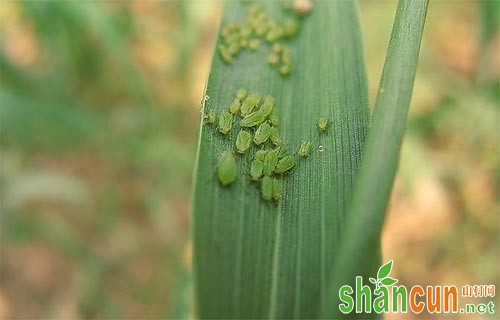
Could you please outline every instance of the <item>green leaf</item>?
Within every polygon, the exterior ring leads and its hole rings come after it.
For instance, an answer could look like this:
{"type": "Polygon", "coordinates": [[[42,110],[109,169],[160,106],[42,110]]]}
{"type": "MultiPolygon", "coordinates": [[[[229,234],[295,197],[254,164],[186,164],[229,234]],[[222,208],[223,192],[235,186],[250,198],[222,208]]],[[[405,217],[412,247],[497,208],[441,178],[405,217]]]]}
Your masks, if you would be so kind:
{"type": "MultiPolygon", "coordinates": [[[[271,49],[264,41],[257,52],[242,52],[229,64],[225,64],[216,51],[207,85],[205,109],[215,109],[218,113],[229,106],[239,88],[275,97],[281,136],[290,153],[295,155],[303,140],[311,141],[314,147],[309,157],[298,159],[295,168],[283,178],[282,200],[277,203],[262,201],[258,185],[248,178],[252,154],[256,147],[237,157],[238,179],[225,189],[219,185],[215,172],[217,157],[222,151],[233,147],[238,130],[237,122],[227,138],[218,133],[213,125],[201,123],[193,205],[194,267],[196,308],[199,318],[314,318],[319,316],[321,300],[325,298],[328,279],[334,264],[339,261],[336,257],[341,232],[359,166],[369,118],[366,78],[357,12],[354,1],[314,1],[314,10],[302,20],[297,37],[285,42],[292,52],[292,73],[285,78],[265,61],[271,49]],[[326,116],[331,122],[326,132],[320,133],[317,127],[317,120],[326,116]]],[[[246,8],[239,2],[229,0],[222,21],[222,26],[231,21],[243,21],[246,8]]],[[[281,20],[285,16],[280,1],[259,1],[265,8],[268,15],[281,20]]]]}
{"type": "Polygon", "coordinates": [[[381,283],[385,286],[389,286],[394,284],[398,282],[398,280],[390,277],[386,278],[385,278],[381,280],[381,283]]]}
{"type": "Polygon", "coordinates": [[[390,273],[392,268],[393,260],[392,260],[387,263],[379,268],[377,275],[377,278],[380,279],[386,278],[390,273]]]}
{"type": "Polygon", "coordinates": [[[388,202],[397,168],[399,154],[404,133],[407,114],[411,96],[427,8],[428,0],[400,0],[398,6],[373,116],[368,137],[366,143],[359,175],[356,184],[341,246],[337,258],[343,262],[336,264],[327,301],[323,306],[324,316],[336,318],[342,317],[338,309],[338,288],[345,284],[353,284],[356,276],[373,272],[374,264],[380,248],[380,237],[388,202]]]}

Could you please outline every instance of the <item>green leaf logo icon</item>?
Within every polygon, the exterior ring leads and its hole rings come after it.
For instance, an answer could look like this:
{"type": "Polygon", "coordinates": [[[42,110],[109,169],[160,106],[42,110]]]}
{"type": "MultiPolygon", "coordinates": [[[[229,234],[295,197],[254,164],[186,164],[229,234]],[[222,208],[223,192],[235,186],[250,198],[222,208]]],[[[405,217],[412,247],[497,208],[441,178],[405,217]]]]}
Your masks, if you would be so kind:
{"type": "Polygon", "coordinates": [[[398,282],[398,280],[393,278],[389,277],[389,275],[392,269],[393,261],[394,260],[392,260],[380,267],[377,273],[377,279],[373,278],[369,278],[369,281],[374,284],[376,286],[375,290],[378,290],[381,286],[385,287],[390,286],[398,282]]]}
{"type": "Polygon", "coordinates": [[[382,279],[387,277],[390,273],[392,269],[393,260],[392,260],[387,263],[379,268],[377,275],[377,278],[382,279]]]}

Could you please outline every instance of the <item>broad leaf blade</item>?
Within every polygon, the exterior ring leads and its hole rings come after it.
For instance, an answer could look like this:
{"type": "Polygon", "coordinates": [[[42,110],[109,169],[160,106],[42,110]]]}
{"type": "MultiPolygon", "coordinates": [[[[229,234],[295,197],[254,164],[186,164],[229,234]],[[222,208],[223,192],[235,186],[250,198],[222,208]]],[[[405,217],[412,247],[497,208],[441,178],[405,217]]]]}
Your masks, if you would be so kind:
{"type": "MultiPolygon", "coordinates": [[[[287,43],[291,47],[293,55],[293,73],[287,78],[282,77],[265,62],[270,46],[264,46],[256,53],[243,52],[231,65],[227,65],[215,54],[206,92],[205,109],[214,108],[218,111],[228,107],[239,88],[273,95],[277,101],[281,133],[290,150],[295,153],[303,140],[312,140],[314,147],[311,156],[300,161],[292,173],[284,180],[282,201],[277,205],[263,201],[256,185],[250,182],[247,176],[250,165],[250,155],[237,158],[239,172],[238,181],[226,188],[221,187],[217,180],[215,168],[218,156],[226,149],[233,149],[237,130],[232,131],[229,138],[221,136],[212,125],[201,125],[193,209],[194,263],[197,314],[202,318],[317,318],[327,285],[327,277],[331,272],[343,223],[360,162],[369,117],[366,78],[356,9],[352,1],[314,1],[314,11],[304,19],[299,36],[287,43]],[[321,117],[327,117],[333,121],[327,133],[319,135],[315,122],[321,117]],[[324,146],[324,152],[317,151],[320,145],[324,146]]],[[[238,2],[232,1],[227,5],[222,24],[232,21],[243,21],[245,7],[238,2]]],[[[278,18],[282,16],[281,1],[260,1],[269,15],[278,18]]]]}
{"type": "Polygon", "coordinates": [[[339,312],[338,289],[345,284],[353,285],[356,276],[360,275],[375,274],[377,269],[370,263],[376,259],[379,251],[381,231],[397,167],[415,75],[427,9],[428,0],[400,0],[398,6],[388,50],[369,134],[366,143],[359,175],[357,180],[344,236],[338,257],[342,262],[335,265],[335,269],[327,303],[323,306],[324,316],[336,318],[346,316],[339,312]]]}

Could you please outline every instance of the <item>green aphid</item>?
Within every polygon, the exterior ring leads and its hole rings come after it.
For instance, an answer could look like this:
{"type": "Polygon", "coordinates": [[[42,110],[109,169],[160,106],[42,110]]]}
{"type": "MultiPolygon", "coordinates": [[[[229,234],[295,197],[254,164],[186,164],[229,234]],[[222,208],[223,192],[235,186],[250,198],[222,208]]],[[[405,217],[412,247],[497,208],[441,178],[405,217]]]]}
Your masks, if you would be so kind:
{"type": "Polygon", "coordinates": [[[268,151],[266,150],[258,150],[254,155],[254,159],[257,160],[261,161],[263,162],[265,158],[265,156],[268,151]]]}
{"type": "Polygon", "coordinates": [[[249,7],[247,11],[249,15],[256,15],[260,13],[261,11],[262,13],[262,8],[258,5],[257,4],[253,4],[253,5],[249,7]]]}
{"type": "Polygon", "coordinates": [[[257,51],[260,47],[260,40],[258,39],[253,39],[249,41],[249,49],[253,51],[257,51]]]}
{"type": "Polygon", "coordinates": [[[278,117],[275,110],[277,109],[274,109],[271,113],[269,117],[269,122],[272,126],[277,127],[278,125],[278,117]]]}
{"type": "Polygon", "coordinates": [[[219,53],[223,61],[229,64],[232,63],[232,56],[229,50],[226,46],[220,45],[219,48],[219,53]]]}
{"type": "Polygon", "coordinates": [[[243,127],[254,127],[259,125],[263,123],[265,120],[267,116],[264,114],[258,111],[256,111],[244,117],[240,122],[240,126],[243,127]]]}
{"type": "Polygon", "coordinates": [[[281,200],[282,186],[282,181],[281,179],[273,178],[272,181],[272,198],[277,201],[281,200]]]}
{"type": "Polygon", "coordinates": [[[271,43],[275,42],[281,38],[283,34],[283,32],[281,28],[273,28],[275,29],[271,29],[266,35],[266,38],[265,38],[267,42],[271,43]]]}
{"type": "Polygon", "coordinates": [[[298,155],[302,157],[305,157],[310,155],[310,153],[312,145],[310,141],[303,141],[298,151],[298,155]]]}
{"type": "Polygon", "coordinates": [[[262,177],[263,169],[263,163],[261,160],[255,159],[251,162],[250,172],[250,176],[251,180],[256,181],[257,181],[262,177]]]}
{"type": "Polygon", "coordinates": [[[284,35],[289,38],[290,38],[296,35],[299,29],[299,24],[296,19],[289,18],[285,20],[284,25],[284,35]]]}
{"type": "Polygon", "coordinates": [[[287,155],[288,151],[286,147],[283,145],[278,145],[274,150],[276,154],[277,154],[279,159],[280,159],[287,155]]]}
{"type": "Polygon", "coordinates": [[[240,52],[241,48],[239,42],[238,40],[238,42],[234,42],[230,44],[228,49],[229,53],[233,56],[237,55],[240,52]]]}
{"type": "Polygon", "coordinates": [[[295,165],[295,159],[290,156],[287,155],[278,161],[280,162],[278,162],[274,171],[279,174],[285,173],[286,172],[292,169],[295,165]]]}
{"type": "Polygon", "coordinates": [[[240,109],[241,116],[245,116],[249,114],[259,105],[261,97],[258,93],[252,93],[247,96],[247,97],[243,102],[240,109]]]}
{"type": "Polygon", "coordinates": [[[273,193],[273,185],[272,178],[268,177],[269,176],[265,176],[262,178],[261,185],[261,195],[263,199],[268,201],[272,199],[273,193]]]}
{"type": "Polygon", "coordinates": [[[327,118],[322,117],[317,121],[318,128],[321,132],[325,132],[327,130],[328,126],[329,123],[327,118]]]}
{"type": "Polygon", "coordinates": [[[277,41],[284,35],[284,31],[282,27],[278,25],[275,21],[271,21],[269,24],[269,30],[267,33],[265,37],[266,39],[269,43],[273,43],[277,41]]]}
{"type": "Polygon", "coordinates": [[[226,39],[230,37],[233,31],[227,26],[229,25],[226,25],[222,28],[221,33],[222,37],[225,39],[226,39]]]}
{"type": "Polygon", "coordinates": [[[240,100],[237,98],[235,98],[229,107],[229,112],[234,115],[238,113],[240,109],[240,100]]]}
{"type": "Polygon", "coordinates": [[[247,91],[244,89],[239,89],[236,94],[236,98],[240,101],[244,99],[247,95],[247,91]]]}
{"type": "Polygon", "coordinates": [[[266,123],[262,123],[258,128],[255,133],[254,142],[257,145],[259,145],[266,142],[269,138],[271,134],[271,127],[270,125],[266,123]]]}
{"type": "Polygon", "coordinates": [[[281,75],[286,76],[290,74],[291,72],[291,68],[289,64],[285,64],[280,67],[279,71],[281,75]]]}
{"type": "Polygon", "coordinates": [[[248,48],[249,44],[249,43],[248,39],[243,38],[241,39],[239,44],[242,49],[244,49],[248,48]]]}
{"type": "Polygon", "coordinates": [[[283,9],[286,10],[292,10],[293,8],[293,1],[291,0],[283,0],[282,3],[283,9]]]}
{"type": "Polygon", "coordinates": [[[243,38],[247,38],[251,36],[252,34],[252,29],[250,27],[246,26],[245,26],[241,28],[240,33],[241,37],[243,38]]]}
{"type": "Polygon", "coordinates": [[[269,150],[266,154],[264,158],[263,167],[263,173],[268,176],[272,174],[276,167],[279,162],[278,156],[274,150],[269,150]]]}
{"type": "Polygon", "coordinates": [[[224,42],[229,46],[233,45],[231,44],[236,44],[240,42],[241,38],[240,34],[236,32],[232,32],[232,33],[225,37],[224,38],[224,42]]]}
{"type": "Polygon", "coordinates": [[[284,47],[283,46],[281,43],[275,43],[272,47],[272,52],[278,54],[280,54],[284,47]]]}
{"type": "Polygon", "coordinates": [[[222,133],[227,135],[232,128],[233,118],[232,114],[225,110],[224,110],[220,113],[219,117],[218,130],[222,133]]]}
{"type": "Polygon", "coordinates": [[[252,136],[249,132],[242,130],[238,133],[236,140],[236,148],[238,153],[242,154],[246,152],[250,146],[252,140],[252,136]]]}
{"type": "Polygon", "coordinates": [[[268,24],[263,23],[261,24],[257,24],[255,27],[255,32],[257,36],[261,37],[265,36],[269,29],[267,25],[268,24]]]}
{"type": "Polygon", "coordinates": [[[267,58],[267,62],[272,65],[275,65],[279,63],[279,59],[280,59],[278,54],[274,53],[270,53],[272,54],[269,54],[267,58]]]}
{"type": "Polygon", "coordinates": [[[286,47],[285,46],[281,53],[281,59],[283,63],[283,64],[287,64],[290,65],[291,63],[292,58],[291,57],[291,52],[290,48],[286,47]]]}
{"type": "Polygon", "coordinates": [[[227,186],[236,180],[237,176],[237,168],[235,159],[231,151],[227,150],[221,154],[219,159],[218,168],[218,177],[220,182],[223,186],[227,186]]]}
{"type": "Polygon", "coordinates": [[[282,138],[280,136],[277,128],[275,127],[271,127],[270,138],[271,142],[276,146],[278,146],[282,144],[283,142],[282,138]]]}
{"type": "Polygon", "coordinates": [[[265,97],[262,105],[259,110],[259,112],[263,114],[267,117],[273,111],[274,105],[274,98],[270,96],[266,96],[268,97],[265,97]]]}
{"type": "Polygon", "coordinates": [[[238,31],[240,27],[240,25],[236,22],[231,22],[226,25],[226,26],[229,31],[238,31]]]}
{"type": "Polygon", "coordinates": [[[204,118],[206,122],[212,124],[216,122],[216,113],[214,109],[209,109],[204,118]]]}

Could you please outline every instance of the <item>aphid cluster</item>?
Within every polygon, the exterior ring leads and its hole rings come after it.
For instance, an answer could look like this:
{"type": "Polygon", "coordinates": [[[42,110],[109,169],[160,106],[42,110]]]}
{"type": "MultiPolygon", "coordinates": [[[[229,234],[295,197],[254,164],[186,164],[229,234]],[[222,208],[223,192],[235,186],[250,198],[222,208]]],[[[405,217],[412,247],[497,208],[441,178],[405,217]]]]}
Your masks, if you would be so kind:
{"type": "MultiPolygon", "coordinates": [[[[247,8],[245,19],[243,23],[231,22],[222,27],[221,34],[223,43],[219,45],[218,50],[223,61],[230,64],[237,55],[244,50],[257,51],[261,48],[261,43],[267,43],[273,46],[267,60],[270,65],[276,66],[280,74],[284,76],[289,75],[292,69],[291,64],[292,60],[290,48],[279,42],[296,36],[300,28],[300,21],[297,17],[304,15],[299,4],[299,8],[294,3],[295,15],[287,18],[283,21],[277,21],[269,17],[265,11],[258,5],[253,5],[247,8]]],[[[283,2],[285,9],[293,5],[283,2]]]]}
{"type": "MultiPolygon", "coordinates": [[[[281,137],[278,127],[278,117],[276,111],[274,98],[270,96],[263,97],[258,93],[249,93],[241,88],[237,93],[227,109],[221,111],[217,117],[213,109],[205,110],[205,123],[217,125],[217,131],[224,136],[228,136],[232,130],[238,130],[234,144],[235,150],[225,150],[219,157],[217,168],[218,177],[222,186],[228,186],[237,179],[237,162],[234,155],[247,156],[250,164],[247,173],[249,179],[259,184],[260,192],[263,199],[279,201],[281,198],[282,184],[286,174],[294,168],[297,160],[288,151],[281,137]]],[[[299,147],[298,156],[305,157],[309,155],[311,148],[311,142],[306,141],[299,147]]]]}

